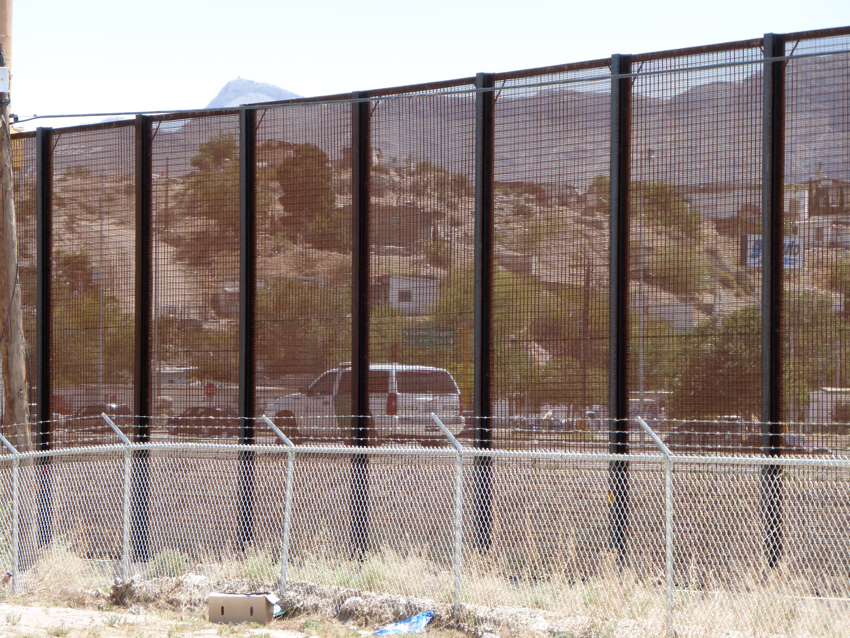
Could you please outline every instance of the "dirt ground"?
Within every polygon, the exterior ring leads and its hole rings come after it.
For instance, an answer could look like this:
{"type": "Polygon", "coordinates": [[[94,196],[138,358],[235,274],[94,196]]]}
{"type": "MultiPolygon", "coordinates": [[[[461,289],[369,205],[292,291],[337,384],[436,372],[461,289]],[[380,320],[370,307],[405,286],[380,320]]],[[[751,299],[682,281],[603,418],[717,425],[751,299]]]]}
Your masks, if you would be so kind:
{"type": "MultiPolygon", "coordinates": [[[[292,582],[280,604],[285,614],[264,627],[256,624],[224,625],[209,623],[207,598],[211,592],[245,593],[256,590],[243,581],[210,581],[187,573],[184,577],[124,581],[116,580],[111,589],[86,590],[57,588],[34,590],[15,597],[7,587],[0,590],[0,637],[21,638],[193,638],[227,636],[235,638],[359,638],[373,634],[378,629],[428,610],[434,615],[424,634],[432,638],[496,638],[569,636],[573,638],[590,638],[594,633],[594,624],[587,618],[565,618],[549,612],[513,608],[489,609],[465,606],[456,615],[450,605],[429,600],[365,592],[298,581],[292,582]]],[[[614,632],[615,638],[644,638],[644,633],[614,632]]]]}
{"type": "MultiPolygon", "coordinates": [[[[302,616],[296,618],[276,619],[264,627],[256,624],[221,625],[208,622],[203,614],[133,607],[128,609],[82,608],[22,601],[11,603],[0,603],[0,636],[11,638],[46,638],[57,637],[78,638],[200,638],[204,637],[259,638],[360,638],[373,632],[374,628],[368,631],[355,624],[346,624],[334,619],[302,616]]],[[[465,634],[452,630],[434,628],[426,633],[435,638],[462,638],[465,634]]]]}
{"type": "MultiPolygon", "coordinates": [[[[190,638],[213,637],[252,638],[360,638],[404,617],[414,609],[397,597],[366,596],[366,601],[350,592],[336,588],[332,591],[306,586],[292,589],[281,603],[287,611],[285,617],[275,619],[268,625],[250,624],[228,625],[214,624],[207,620],[207,596],[214,590],[245,590],[244,582],[219,582],[216,588],[206,581],[188,576],[183,578],[163,578],[151,581],[124,583],[117,581],[110,591],[98,589],[85,591],[62,589],[35,592],[27,596],[12,596],[7,586],[0,591],[0,638],[190,638]]],[[[447,626],[445,612],[438,612],[434,622],[428,627],[427,634],[435,638],[465,638],[473,633],[477,636],[483,632],[462,632],[447,626]]]]}

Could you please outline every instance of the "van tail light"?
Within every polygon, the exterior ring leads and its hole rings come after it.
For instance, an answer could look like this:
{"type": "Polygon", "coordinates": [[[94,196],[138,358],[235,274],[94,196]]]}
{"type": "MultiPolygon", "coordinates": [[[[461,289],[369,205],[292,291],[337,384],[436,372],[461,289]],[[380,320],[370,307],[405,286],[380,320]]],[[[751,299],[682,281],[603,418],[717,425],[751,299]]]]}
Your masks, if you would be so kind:
{"type": "Polygon", "coordinates": [[[389,393],[387,397],[386,412],[387,416],[393,416],[397,415],[398,403],[398,397],[396,393],[389,393]]]}

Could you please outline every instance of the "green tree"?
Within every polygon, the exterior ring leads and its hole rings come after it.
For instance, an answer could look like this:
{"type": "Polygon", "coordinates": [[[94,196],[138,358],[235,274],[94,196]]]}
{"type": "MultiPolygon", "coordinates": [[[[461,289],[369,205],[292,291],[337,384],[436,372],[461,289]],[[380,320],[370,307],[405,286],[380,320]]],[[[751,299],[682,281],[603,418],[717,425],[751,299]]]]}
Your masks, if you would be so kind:
{"type": "Polygon", "coordinates": [[[592,211],[601,214],[607,214],[610,209],[610,179],[606,175],[600,174],[593,178],[587,190],[590,201],[588,204],[592,211]]]}
{"type": "Polygon", "coordinates": [[[53,292],[52,321],[54,333],[51,356],[55,384],[125,381],[131,380],[133,366],[134,320],[132,314],[123,312],[117,299],[111,296],[103,296],[100,287],[92,287],[76,293],[71,293],[70,284],[64,281],[55,281],[53,292]],[[103,379],[99,378],[98,361],[103,361],[103,379]]]}
{"type": "Polygon", "coordinates": [[[845,314],[850,313],[850,261],[846,258],[837,262],[830,271],[828,281],[829,288],[843,296],[844,310],[845,314]]]}
{"type": "MultiPolygon", "coordinates": [[[[633,223],[647,224],[663,241],[651,241],[645,233],[642,240],[648,244],[643,252],[643,276],[645,280],[679,297],[699,295],[707,289],[709,278],[709,262],[701,241],[702,237],[701,218],[699,211],[687,203],[679,194],[675,187],[664,182],[650,183],[632,183],[630,203],[630,213],[633,223]]],[[[638,260],[641,254],[636,248],[632,248],[632,255],[638,260]]],[[[641,239],[633,233],[632,239],[633,245],[641,239]]]]}
{"type": "Polygon", "coordinates": [[[200,216],[212,222],[213,228],[205,232],[202,239],[208,242],[218,243],[222,233],[231,238],[238,235],[240,229],[238,144],[234,136],[228,132],[221,132],[216,136],[199,146],[199,154],[192,158],[191,163],[196,170],[186,179],[186,187],[182,197],[184,210],[189,216],[200,216]]]}
{"type": "Polygon", "coordinates": [[[351,328],[350,317],[351,299],[349,287],[326,284],[321,286],[319,281],[301,281],[291,278],[274,281],[265,288],[259,290],[257,296],[257,340],[256,355],[258,364],[262,365],[267,374],[306,373],[316,373],[337,365],[342,361],[350,359],[351,345],[351,328]]]}
{"type": "Polygon", "coordinates": [[[761,317],[758,306],[749,306],[738,311],[710,319],[699,326],[685,339],[679,366],[679,373],[668,401],[668,415],[677,419],[707,419],[726,414],[736,414],[747,418],[752,414],[759,415],[761,408],[761,317]]]}
{"type": "Polygon", "coordinates": [[[330,248],[343,249],[350,244],[350,232],[347,216],[335,208],[335,194],[333,188],[333,173],[327,154],[317,146],[312,144],[294,144],[290,152],[281,162],[276,171],[275,177],[282,190],[279,200],[291,219],[289,230],[293,240],[299,233],[310,243],[330,248]]]}
{"type": "Polygon", "coordinates": [[[630,204],[631,209],[630,213],[633,219],[641,218],[648,222],[664,229],[669,233],[673,233],[685,236],[697,244],[701,237],[701,220],[699,211],[692,207],[679,195],[677,190],[674,186],[663,182],[647,183],[637,182],[632,184],[630,204]]]}

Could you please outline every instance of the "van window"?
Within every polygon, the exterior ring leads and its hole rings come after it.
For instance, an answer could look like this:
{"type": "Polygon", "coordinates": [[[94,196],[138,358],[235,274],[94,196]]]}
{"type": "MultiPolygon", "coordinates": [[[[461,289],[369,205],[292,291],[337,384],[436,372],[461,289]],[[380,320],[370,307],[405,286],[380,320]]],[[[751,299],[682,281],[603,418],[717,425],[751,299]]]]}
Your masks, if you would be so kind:
{"type": "MultiPolygon", "coordinates": [[[[389,391],[389,371],[381,370],[376,371],[372,369],[369,373],[367,385],[369,394],[387,394],[389,391]]],[[[341,374],[337,394],[351,394],[351,371],[345,371],[341,374]]]]}
{"type": "Polygon", "coordinates": [[[397,371],[396,378],[399,393],[408,394],[423,394],[427,393],[440,394],[457,394],[458,391],[450,375],[445,371],[435,371],[397,371]]]}
{"type": "Polygon", "coordinates": [[[309,392],[319,396],[328,396],[332,394],[334,381],[336,376],[336,372],[327,372],[314,381],[309,388],[309,392]]]}

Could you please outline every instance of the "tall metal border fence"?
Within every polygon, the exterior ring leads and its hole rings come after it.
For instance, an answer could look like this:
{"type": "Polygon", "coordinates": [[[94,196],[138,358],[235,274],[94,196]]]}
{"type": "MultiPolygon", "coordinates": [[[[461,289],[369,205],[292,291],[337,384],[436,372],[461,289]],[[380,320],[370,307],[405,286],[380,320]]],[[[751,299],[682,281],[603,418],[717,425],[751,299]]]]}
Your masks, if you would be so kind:
{"type": "Polygon", "coordinates": [[[149,558],[148,514],[156,503],[151,444],[233,444],[241,549],[253,543],[260,447],[275,440],[257,420],[266,413],[301,450],[323,445],[349,448],[353,505],[365,527],[351,532],[356,551],[367,552],[370,490],[378,445],[436,447],[445,441],[428,416],[434,411],[470,449],[471,543],[485,555],[499,540],[494,511],[500,473],[496,452],[591,454],[606,466],[606,541],[616,566],[628,563],[641,456],[656,447],[636,424],[644,418],[674,454],[747,456],[761,493],[762,558],[770,570],[782,567],[789,520],[786,457],[846,455],[850,422],[850,27],[636,55],[427,84],[213,111],[185,112],[15,135],[13,160],[20,254],[19,279],[25,318],[33,416],[29,435],[7,423],[2,431],[14,447],[28,436],[38,452],[38,543],[52,543],[56,453],[115,442],[101,415],[106,412],[132,444],[133,551],[149,558]]]}

